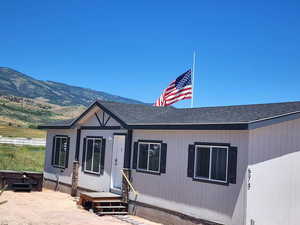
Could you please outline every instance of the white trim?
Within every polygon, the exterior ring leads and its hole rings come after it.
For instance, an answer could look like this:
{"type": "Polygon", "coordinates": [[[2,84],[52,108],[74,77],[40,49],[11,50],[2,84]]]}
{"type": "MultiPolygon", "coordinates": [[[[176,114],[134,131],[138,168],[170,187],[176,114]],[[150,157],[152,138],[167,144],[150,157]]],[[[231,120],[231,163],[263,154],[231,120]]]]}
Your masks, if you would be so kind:
{"type": "Polygon", "coordinates": [[[215,182],[226,183],[228,182],[228,167],[229,147],[227,146],[206,145],[195,145],[195,150],[194,169],[194,174],[193,178],[195,179],[211,181],[215,182]],[[225,181],[223,180],[212,179],[211,176],[212,155],[212,154],[213,148],[219,148],[226,149],[226,177],[225,181]],[[199,150],[197,150],[197,146],[198,147],[202,148],[201,147],[209,149],[210,153],[209,164],[209,176],[208,178],[204,177],[196,176],[196,172],[197,156],[199,150]]]}
{"type": "Polygon", "coordinates": [[[138,142],[138,148],[137,165],[137,170],[147,172],[156,173],[160,173],[160,169],[161,155],[161,143],[159,142],[138,142]],[[150,144],[155,144],[160,146],[159,151],[158,169],[157,171],[153,170],[150,170],[149,167],[149,152],[150,144]],[[140,148],[140,144],[146,144],[148,145],[147,158],[147,169],[143,169],[139,168],[139,164],[140,148]]]}
{"type": "Polygon", "coordinates": [[[84,168],[84,172],[90,173],[97,174],[99,175],[101,172],[101,164],[100,166],[101,162],[102,154],[101,155],[102,151],[102,146],[103,138],[99,137],[94,137],[92,138],[88,137],[86,138],[86,142],[85,157],[84,168]],[[95,146],[95,142],[96,140],[100,140],[101,141],[100,145],[100,149],[99,166],[99,172],[97,172],[93,171],[94,156],[95,146]],[[86,169],[87,161],[87,156],[88,144],[88,140],[93,140],[92,156],[91,163],[91,170],[86,169]]]}

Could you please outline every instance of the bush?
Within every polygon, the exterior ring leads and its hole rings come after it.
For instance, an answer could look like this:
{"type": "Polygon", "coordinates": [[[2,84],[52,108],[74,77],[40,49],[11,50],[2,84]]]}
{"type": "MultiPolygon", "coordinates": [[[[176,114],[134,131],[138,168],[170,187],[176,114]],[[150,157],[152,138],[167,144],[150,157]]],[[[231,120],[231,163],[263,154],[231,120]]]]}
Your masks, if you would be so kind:
{"type": "Polygon", "coordinates": [[[33,129],[37,129],[38,127],[38,125],[32,124],[31,124],[27,127],[33,129]]]}

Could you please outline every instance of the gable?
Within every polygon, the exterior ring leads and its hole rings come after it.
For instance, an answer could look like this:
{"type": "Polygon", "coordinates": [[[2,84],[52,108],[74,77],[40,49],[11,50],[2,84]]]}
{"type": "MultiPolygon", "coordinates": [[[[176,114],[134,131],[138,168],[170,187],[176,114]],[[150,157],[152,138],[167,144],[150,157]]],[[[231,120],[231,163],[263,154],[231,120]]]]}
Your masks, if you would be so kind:
{"type": "Polygon", "coordinates": [[[105,127],[120,126],[121,128],[121,124],[118,122],[108,114],[98,107],[96,106],[93,108],[85,115],[74,125],[77,127],[105,127]]]}

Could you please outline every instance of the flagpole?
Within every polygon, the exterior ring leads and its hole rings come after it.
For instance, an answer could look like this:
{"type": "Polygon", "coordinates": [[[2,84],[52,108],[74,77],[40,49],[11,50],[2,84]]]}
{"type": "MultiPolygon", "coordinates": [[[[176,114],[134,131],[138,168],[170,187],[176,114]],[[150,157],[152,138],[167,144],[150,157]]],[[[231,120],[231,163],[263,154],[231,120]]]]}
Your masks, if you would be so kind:
{"type": "Polygon", "coordinates": [[[191,104],[191,108],[195,107],[194,106],[194,82],[195,68],[195,62],[196,54],[194,50],[193,54],[193,58],[192,73],[192,95],[191,104]]]}

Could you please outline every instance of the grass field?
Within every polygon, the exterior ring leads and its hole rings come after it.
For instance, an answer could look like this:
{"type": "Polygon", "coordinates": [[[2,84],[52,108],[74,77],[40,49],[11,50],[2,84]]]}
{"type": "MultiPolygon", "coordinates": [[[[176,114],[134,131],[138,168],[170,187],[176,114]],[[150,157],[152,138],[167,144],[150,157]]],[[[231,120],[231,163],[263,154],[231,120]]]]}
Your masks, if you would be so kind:
{"type": "Polygon", "coordinates": [[[32,171],[39,172],[43,171],[44,165],[44,163],[45,147],[35,146],[20,146],[4,144],[0,144],[0,170],[5,170],[28,171],[32,171]]]}
{"type": "Polygon", "coordinates": [[[46,137],[46,133],[44,130],[27,128],[17,127],[12,126],[0,125],[0,135],[6,137],[16,137],[35,138],[44,138],[46,137]]]}

